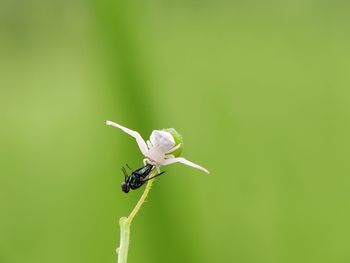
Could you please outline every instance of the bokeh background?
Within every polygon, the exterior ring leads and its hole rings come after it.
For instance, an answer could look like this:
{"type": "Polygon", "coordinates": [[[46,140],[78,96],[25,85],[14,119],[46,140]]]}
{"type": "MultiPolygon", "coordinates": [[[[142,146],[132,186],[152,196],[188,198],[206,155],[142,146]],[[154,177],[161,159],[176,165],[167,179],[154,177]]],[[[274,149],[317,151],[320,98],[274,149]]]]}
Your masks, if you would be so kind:
{"type": "Polygon", "coordinates": [[[117,129],[105,126],[105,120],[110,119],[138,131],[147,139],[153,129],[173,127],[182,133],[185,144],[183,156],[211,170],[210,176],[177,163],[164,169],[168,173],[156,180],[148,200],[132,224],[129,262],[152,262],[327,263],[350,262],[350,138],[350,4],[346,1],[299,0],[261,1],[176,1],[92,0],[86,1],[0,0],[0,263],[116,262],[115,249],[119,242],[119,218],[129,214],[143,191],[135,191],[126,195],[119,190],[122,178],[120,167],[127,163],[134,168],[142,166],[142,157],[133,139],[117,129]]]}

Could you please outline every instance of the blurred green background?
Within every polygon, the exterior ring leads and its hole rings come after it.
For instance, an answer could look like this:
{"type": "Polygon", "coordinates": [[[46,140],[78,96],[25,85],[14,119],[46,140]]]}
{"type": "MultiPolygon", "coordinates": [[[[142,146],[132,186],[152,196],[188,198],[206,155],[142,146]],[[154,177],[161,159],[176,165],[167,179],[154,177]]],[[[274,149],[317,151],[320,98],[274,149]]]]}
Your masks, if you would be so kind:
{"type": "Polygon", "coordinates": [[[0,0],[0,263],[116,262],[115,249],[119,242],[118,218],[129,214],[143,191],[135,191],[125,195],[119,188],[123,178],[120,169],[126,163],[135,168],[142,166],[142,158],[134,140],[119,130],[105,125],[106,118],[138,131],[147,139],[153,129],[173,127],[183,134],[185,145],[183,156],[209,169],[211,176],[179,164],[163,168],[168,172],[156,181],[148,199],[132,225],[129,262],[205,262],[273,263],[350,262],[350,137],[350,4],[346,1],[299,0],[295,1],[156,1],[91,0],[87,1],[0,0]]]}

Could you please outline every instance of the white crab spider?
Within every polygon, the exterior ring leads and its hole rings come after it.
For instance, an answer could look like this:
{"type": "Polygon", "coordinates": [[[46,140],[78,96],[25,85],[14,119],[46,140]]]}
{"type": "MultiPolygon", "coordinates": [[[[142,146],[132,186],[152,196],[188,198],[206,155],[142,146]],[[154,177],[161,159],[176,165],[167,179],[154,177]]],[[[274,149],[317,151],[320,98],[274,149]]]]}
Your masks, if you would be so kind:
{"type": "Polygon", "coordinates": [[[131,136],[135,138],[138,145],[142,153],[146,157],[144,160],[144,164],[148,163],[155,166],[159,173],[159,167],[165,165],[173,164],[178,162],[196,168],[205,172],[209,174],[208,170],[194,163],[193,163],[182,157],[176,157],[172,154],[181,147],[181,143],[176,145],[175,139],[171,133],[165,130],[154,130],[151,135],[149,140],[147,140],[147,144],[138,132],[131,130],[123,126],[108,120],[107,119],[106,124],[120,129],[131,136]]]}

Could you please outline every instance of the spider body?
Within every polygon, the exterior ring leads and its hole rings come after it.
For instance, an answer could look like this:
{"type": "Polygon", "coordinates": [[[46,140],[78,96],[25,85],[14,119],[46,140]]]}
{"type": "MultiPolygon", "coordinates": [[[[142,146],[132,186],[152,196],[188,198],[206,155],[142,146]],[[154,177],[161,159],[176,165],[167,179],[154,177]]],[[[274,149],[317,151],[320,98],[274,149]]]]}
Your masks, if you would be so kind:
{"type": "Polygon", "coordinates": [[[182,157],[177,157],[180,155],[182,147],[181,135],[178,134],[175,129],[171,128],[162,130],[154,130],[151,135],[149,140],[145,141],[139,133],[123,126],[118,124],[111,121],[106,121],[106,124],[120,129],[129,135],[135,138],[138,145],[141,151],[145,158],[144,161],[145,167],[148,165],[155,166],[159,174],[160,172],[160,166],[168,165],[175,163],[182,163],[186,165],[190,166],[208,173],[210,172],[206,169],[182,157]],[[179,139],[180,137],[180,141],[175,141],[179,139]]]}
{"type": "Polygon", "coordinates": [[[154,130],[151,135],[150,138],[151,139],[147,141],[148,150],[145,154],[146,159],[144,161],[145,163],[149,163],[155,165],[162,163],[164,160],[173,157],[170,153],[173,152],[175,147],[178,148],[180,145],[177,147],[175,143],[175,141],[173,137],[169,132],[158,130],[154,130]]]}

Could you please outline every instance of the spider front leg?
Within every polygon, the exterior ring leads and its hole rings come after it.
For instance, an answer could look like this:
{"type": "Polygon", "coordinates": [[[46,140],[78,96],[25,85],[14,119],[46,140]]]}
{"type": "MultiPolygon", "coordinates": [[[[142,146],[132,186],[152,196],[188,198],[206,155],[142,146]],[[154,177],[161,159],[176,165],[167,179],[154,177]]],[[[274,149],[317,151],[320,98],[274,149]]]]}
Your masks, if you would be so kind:
{"type": "Polygon", "coordinates": [[[173,158],[165,159],[159,164],[162,165],[167,165],[179,162],[184,164],[195,168],[203,171],[209,174],[209,171],[206,169],[192,162],[187,160],[187,159],[180,157],[176,157],[178,158],[173,158]]]}
{"type": "Polygon", "coordinates": [[[151,142],[149,141],[151,140],[147,140],[147,145],[150,150],[153,146],[151,142]]]}
{"type": "Polygon", "coordinates": [[[140,134],[137,132],[127,128],[114,122],[107,120],[105,125],[109,125],[120,129],[129,135],[135,138],[140,150],[144,156],[148,151],[149,150],[147,145],[146,143],[140,134]]]}

